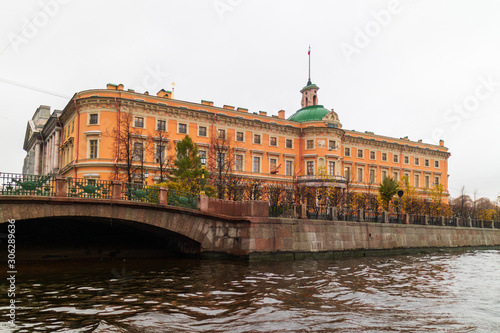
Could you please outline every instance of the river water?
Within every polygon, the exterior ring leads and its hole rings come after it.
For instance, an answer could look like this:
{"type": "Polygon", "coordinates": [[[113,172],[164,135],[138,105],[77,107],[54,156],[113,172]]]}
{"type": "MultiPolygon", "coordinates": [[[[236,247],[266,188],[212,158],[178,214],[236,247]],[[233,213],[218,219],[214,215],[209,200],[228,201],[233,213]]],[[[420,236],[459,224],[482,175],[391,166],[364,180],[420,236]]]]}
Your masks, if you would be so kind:
{"type": "MultiPolygon", "coordinates": [[[[17,325],[14,329],[6,324],[8,309],[3,302],[0,312],[3,319],[0,330],[4,332],[244,332],[500,332],[500,250],[478,251],[345,259],[335,260],[253,263],[238,261],[206,261],[179,259],[128,261],[114,261],[31,264],[19,265],[16,281],[17,325]]],[[[6,295],[6,285],[2,283],[2,294],[6,295]]]]}

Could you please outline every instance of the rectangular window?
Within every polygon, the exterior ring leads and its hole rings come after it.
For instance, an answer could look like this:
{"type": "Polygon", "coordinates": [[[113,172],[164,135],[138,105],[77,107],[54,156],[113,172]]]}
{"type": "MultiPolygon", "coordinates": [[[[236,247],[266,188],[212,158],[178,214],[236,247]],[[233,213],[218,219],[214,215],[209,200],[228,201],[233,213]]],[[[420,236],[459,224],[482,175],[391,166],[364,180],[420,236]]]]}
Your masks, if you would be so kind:
{"type": "Polygon", "coordinates": [[[419,158],[415,157],[414,160],[414,162],[415,166],[419,166],[420,165],[420,161],[419,158]]]}
{"type": "Polygon", "coordinates": [[[141,161],[143,157],[143,143],[141,142],[135,142],[133,148],[133,159],[136,161],[141,161]]]}
{"type": "Polygon", "coordinates": [[[429,159],[425,159],[424,162],[425,167],[429,167],[430,165],[430,160],[429,159]]]}
{"type": "Polygon", "coordinates": [[[235,155],[235,170],[238,171],[243,171],[243,155],[235,155]]]}
{"type": "Polygon", "coordinates": [[[336,144],[335,140],[329,140],[328,146],[328,150],[336,150],[336,144]]]}
{"type": "Polygon", "coordinates": [[[286,176],[292,176],[293,174],[293,161],[286,161],[286,176]]]}
{"type": "Polygon", "coordinates": [[[369,181],[372,185],[373,184],[376,182],[376,170],[372,169],[370,170],[369,181]]]}
{"type": "Polygon", "coordinates": [[[203,137],[207,137],[207,127],[201,126],[199,126],[198,129],[198,136],[203,137]]]}
{"type": "Polygon", "coordinates": [[[345,148],[345,150],[344,155],[348,157],[350,156],[350,148],[345,148]]]}
{"type": "Polygon", "coordinates": [[[134,122],[134,126],[140,128],[144,128],[144,118],[140,117],[136,117],[134,122]]]}
{"type": "Polygon", "coordinates": [[[420,186],[420,175],[415,175],[414,178],[414,187],[419,188],[420,186]]]}
{"type": "Polygon", "coordinates": [[[158,120],[157,123],[157,130],[160,131],[165,131],[166,129],[166,121],[164,120],[158,120]]]}
{"type": "Polygon", "coordinates": [[[404,162],[405,164],[409,164],[409,156],[404,156],[404,162]]]}
{"type": "Polygon", "coordinates": [[[90,114],[89,125],[97,125],[98,123],[98,114],[90,114]]]}
{"type": "Polygon", "coordinates": [[[439,168],[439,161],[436,160],[435,163],[435,168],[439,168]]]}
{"type": "Polygon", "coordinates": [[[74,119],[71,124],[71,133],[75,132],[74,131],[74,119]]]}
{"type": "Polygon", "coordinates": [[[254,144],[261,144],[261,135],[257,134],[255,134],[254,137],[254,144]]]}
{"type": "Polygon", "coordinates": [[[382,180],[386,178],[387,178],[387,171],[382,171],[381,174],[382,178],[381,176],[382,180]]]}
{"type": "Polygon", "coordinates": [[[434,186],[436,186],[440,184],[440,179],[437,175],[434,180],[434,186]]]}
{"type": "Polygon", "coordinates": [[[399,161],[399,155],[394,154],[393,157],[393,161],[394,163],[398,163],[399,161]]]}
{"type": "Polygon", "coordinates": [[[97,159],[98,157],[98,140],[90,140],[90,159],[97,159]]]}
{"type": "Polygon", "coordinates": [[[293,143],[291,139],[286,139],[286,148],[293,148],[293,143]]]}
{"type": "Polygon", "coordinates": [[[365,152],[361,149],[358,149],[357,152],[357,157],[359,158],[363,158],[363,153],[365,152]]]}
{"type": "Polygon", "coordinates": [[[363,183],[363,170],[362,168],[358,168],[357,171],[357,181],[361,183],[362,181],[363,183]]]}
{"type": "Polygon", "coordinates": [[[270,140],[270,146],[275,146],[276,148],[277,144],[277,138],[275,137],[271,137],[270,140]]]}
{"type": "Polygon", "coordinates": [[[260,172],[260,157],[254,157],[253,160],[253,172],[258,173],[260,172]]]}
{"type": "Polygon", "coordinates": [[[236,141],[243,142],[244,140],[244,136],[243,132],[236,132],[236,141]]]}
{"type": "Polygon", "coordinates": [[[376,158],[376,152],[374,151],[370,151],[370,158],[371,160],[375,160],[376,158]]]}
{"type": "Polygon", "coordinates": [[[331,176],[335,175],[335,162],[333,161],[329,161],[329,175],[333,175],[331,176]]]}
{"type": "Polygon", "coordinates": [[[425,176],[424,180],[425,184],[425,188],[430,188],[430,178],[429,176],[425,176]]]}
{"type": "Polygon", "coordinates": [[[345,167],[344,172],[344,177],[348,180],[350,180],[351,174],[351,169],[348,165],[348,167],[345,167]]]}
{"type": "Polygon", "coordinates": [[[383,161],[387,161],[387,153],[382,153],[381,156],[381,160],[383,161]]]}
{"type": "Polygon", "coordinates": [[[398,181],[399,179],[399,173],[395,171],[394,173],[393,171],[393,180],[394,180],[398,181]]]}
{"type": "Polygon", "coordinates": [[[226,131],[223,129],[219,129],[217,133],[218,140],[219,139],[225,139],[226,137],[226,131]]]}
{"type": "Polygon", "coordinates": [[[307,140],[306,143],[306,149],[314,149],[314,140],[307,140]]]}
{"type": "Polygon", "coordinates": [[[270,161],[270,173],[272,174],[276,174],[277,172],[277,160],[275,158],[271,158],[270,161]]]}
{"type": "Polygon", "coordinates": [[[307,161],[307,175],[314,175],[314,161],[307,161]]]}
{"type": "Polygon", "coordinates": [[[156,145],[155,158],[155,162],[158,163],[163,164],[165,161],[165,155],[164,157],[165,151],[165,145],[159,144],[156,145]]]}
{"type": "Polygon", "coordinates": [[[225,164],[225,153],[219,152],[217,153],[216,168],[219,169],[219,170],[224,168],[225,164]]]}
{"type": "Polygon", "coordinates": [[[178,133],[183,134],[187,134],[187,125],[182,123],[179,123],[178,126],[178,133]]]}

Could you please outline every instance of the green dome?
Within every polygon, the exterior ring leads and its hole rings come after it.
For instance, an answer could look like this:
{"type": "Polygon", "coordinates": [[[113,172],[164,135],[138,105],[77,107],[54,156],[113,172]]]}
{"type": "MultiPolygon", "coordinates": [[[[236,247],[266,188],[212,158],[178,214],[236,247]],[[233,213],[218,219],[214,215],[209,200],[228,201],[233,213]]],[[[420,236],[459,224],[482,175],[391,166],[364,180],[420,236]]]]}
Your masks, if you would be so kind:
{"type": "Polygon", "coordinates": [[[323,105],[312,105],[306,107],[299,110],[294,114],[287,119],[289,120],[298,122],[317,121],[322,120],[322,118],[326,116],[330,111],[324,108],[323,105]]]}

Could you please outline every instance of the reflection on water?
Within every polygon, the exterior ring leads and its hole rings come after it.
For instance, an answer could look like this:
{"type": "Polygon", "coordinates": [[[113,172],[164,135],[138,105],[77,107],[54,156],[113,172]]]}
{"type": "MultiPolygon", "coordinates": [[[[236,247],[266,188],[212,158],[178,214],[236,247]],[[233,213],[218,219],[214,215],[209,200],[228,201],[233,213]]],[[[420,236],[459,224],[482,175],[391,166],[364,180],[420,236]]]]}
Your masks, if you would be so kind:
{"type": "MultiPolygon", "coordinates": [[[[244,262],[177,260],[167,259],[162,261],[78,263],[71,264],[27,265],[19,267],[17,280],[18,322],[17,332],[45,331],[54,332],[195,332],[215,331],[236,332],[301,332],[309,331],[364,332],[500,332],[500,250],[460,253],[347,259],[332,261],[308,261],[249,264],[244,262]]],[[[4,319],[8,309],[4,305],[0,310],[4,319]]]]}

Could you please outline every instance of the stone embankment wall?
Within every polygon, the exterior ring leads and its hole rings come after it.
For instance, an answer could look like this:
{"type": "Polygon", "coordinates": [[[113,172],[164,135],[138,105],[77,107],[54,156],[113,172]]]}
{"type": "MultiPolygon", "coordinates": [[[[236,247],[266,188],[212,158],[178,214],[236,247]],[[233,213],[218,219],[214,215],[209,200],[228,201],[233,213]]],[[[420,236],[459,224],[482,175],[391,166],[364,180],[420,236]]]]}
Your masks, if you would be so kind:
{"type": "Polygon", "coordinates": [[[262,223],[252,223],[249,227],[249,255],[299,253],[316,253],[345,251],[414,249],[429,248],[446,248],[467,247],[500,246],[500,229],[493,229],[420,225],[357,222],[301,220],[270,218],[268,222],[262,223]]]}

